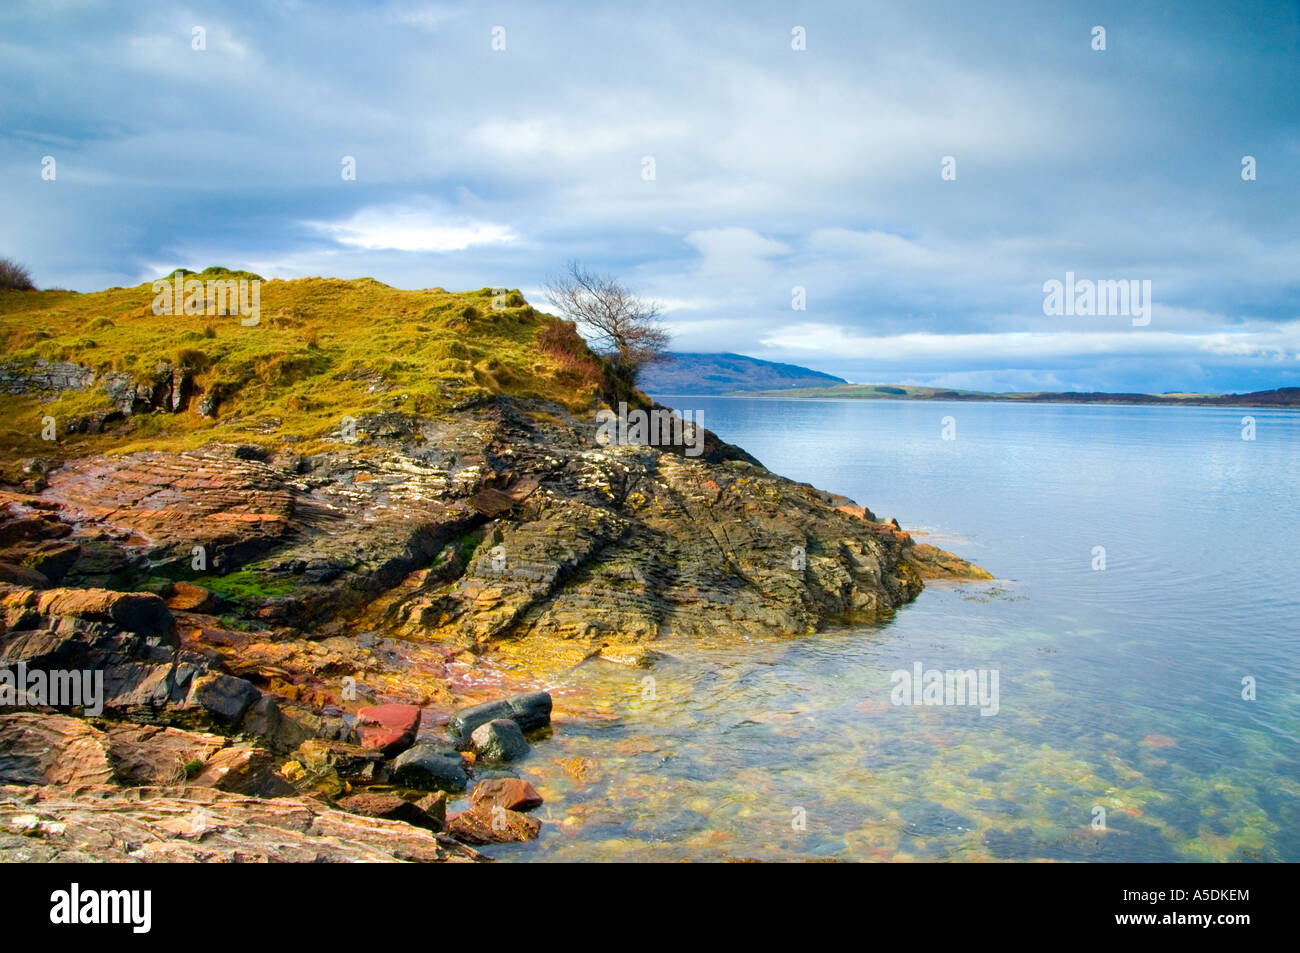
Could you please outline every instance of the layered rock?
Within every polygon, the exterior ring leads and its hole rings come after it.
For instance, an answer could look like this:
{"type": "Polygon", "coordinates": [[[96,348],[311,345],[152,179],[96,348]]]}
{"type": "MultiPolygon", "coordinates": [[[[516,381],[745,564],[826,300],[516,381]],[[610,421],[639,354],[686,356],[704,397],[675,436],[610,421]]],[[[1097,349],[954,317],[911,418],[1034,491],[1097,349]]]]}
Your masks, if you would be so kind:
{"type": "Polygon", "coordinates": [[[476,852],[447,836],[398,820],[370,817],[332,808],[312,798],[265,799],[204,788],[24,786],[0,785],[0,855],[8,862],[202,862],[211,863],[264,862],[471,862],[482,858],[476,852]]]}

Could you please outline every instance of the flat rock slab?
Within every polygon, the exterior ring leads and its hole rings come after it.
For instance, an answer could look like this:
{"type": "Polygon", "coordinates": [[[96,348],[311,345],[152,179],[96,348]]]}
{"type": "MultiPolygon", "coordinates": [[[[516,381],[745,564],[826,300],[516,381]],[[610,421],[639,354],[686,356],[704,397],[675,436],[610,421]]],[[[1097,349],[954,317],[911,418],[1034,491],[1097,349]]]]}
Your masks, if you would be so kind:
{"type": "Polygon", "coordinates": [[[468,862],[484,858],[447,836],[400,821],[369,817],[338,810],[312,798],[263,799],[200,788],[30,787],[0,786],[0,858],[7,862],[389,862],[468,862]]]}

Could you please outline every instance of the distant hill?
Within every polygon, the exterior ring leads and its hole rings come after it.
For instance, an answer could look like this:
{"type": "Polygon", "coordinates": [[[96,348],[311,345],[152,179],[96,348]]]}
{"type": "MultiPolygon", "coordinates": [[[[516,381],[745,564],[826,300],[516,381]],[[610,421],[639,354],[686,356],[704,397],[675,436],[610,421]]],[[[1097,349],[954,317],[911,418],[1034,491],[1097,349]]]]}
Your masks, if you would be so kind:
{"type": "Polygon", "coordinates": [[[1018,402],[1234,406],[1265,407],[1300,407],[1300,388],[1288,387],[1242,394],[1176,393],[1157,394],[1086,392],[1041,392],[995,393],[905,385],[862,385],[845,383],[840,385],[768,390],[756,393],[745,390],[748,396],[813,398],[973,401],[1007,401],[1018,402]]]}
{"type": "Polygon", "coordinates": [[[646,393],[711,395],[764,390],[778,391],[788,388],[812,388],[845,385],[844,379],[795,365],[771,362],[732,353],[676,353],[666,362],[650,366],[643,371],[637,386],[646,393]]]}

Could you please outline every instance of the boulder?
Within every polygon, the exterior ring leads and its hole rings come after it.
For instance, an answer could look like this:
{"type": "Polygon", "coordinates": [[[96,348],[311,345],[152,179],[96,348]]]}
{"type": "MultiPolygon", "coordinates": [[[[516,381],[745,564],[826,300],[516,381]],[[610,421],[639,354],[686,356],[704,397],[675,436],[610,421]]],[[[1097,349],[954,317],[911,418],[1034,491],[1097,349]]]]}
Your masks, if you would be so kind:
{"type": "Polygon", "coordinates": [[[100,729],[83,720],[62,715],[28,712],[0,716],[0,783],[47,785],[119,784],[124,786],[185,784],[262,797],[279,797],[296,793],[294,788],[277,775],[275,762],[270,753],[247,742],[233,742],[221,736],[133,723],[116,723],[100,729]]]}
{"type": "Polygon", "coordinates": [[[552,698],[548,692],[531,692],[466,708],[452,716],[450,726],[463,743],[468,741],[476,728],[496,719],[508,719],[516,723],[523,732],[532,731],[549,725],[552,711],[552,698]]]}
{"type": "Polygon", "coordinates": [[[528,782],[518,779],[502,779],[481,780],[474,788],[471,794],[471,800],[474,805],[499,806],[511,811],[528,811],[540,806],[544,803],[542,796],[528,782]]]}
{"type": "Polygon", "coordinates": [[[468,778],[459,752],[442,749],[424,743],[411,748],[398,756],[390,765],[390,780],[394,785],[424,790],[439,790],[453,792],[462,792],[467,788],[468,778]]]}
{"type": "Polygon", "coordinates": [[[512,761],[523,757],[529,752],[529,746],[520,728],[514,721],[507,719],[496,719],[480,726],[473,731],[471,738],[472,747],[478,757],[486,761],[512,761]]]}
{"type": "Polygon", "coordinates": [[[249,682],[232,676],[220,674],[208,674],[195,679],[191,687],[187,703],[200,706],[220,722],[228,726],[237,725],[246,713],[261,697],[262,693],[249,682]]]}

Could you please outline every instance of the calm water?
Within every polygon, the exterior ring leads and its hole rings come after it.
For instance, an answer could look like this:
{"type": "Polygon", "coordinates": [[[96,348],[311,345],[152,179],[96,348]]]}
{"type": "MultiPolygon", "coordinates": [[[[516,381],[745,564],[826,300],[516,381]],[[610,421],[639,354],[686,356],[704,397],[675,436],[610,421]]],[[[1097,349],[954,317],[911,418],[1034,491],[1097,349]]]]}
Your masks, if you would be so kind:
{"type": "Polygon", "coordinates": [[[705,859],[986,860],[990,859],[1300,861],[1300,541],[1300,413],[1262,410],[947,403],[665,398],[673,406],[703,410],[705,425],[786,476],[843,493],[991,570],[998,582],[928,590],[884,625],[799,639],[673,647],[652,673],[601,662],[583,664],[557,683],[557,730],[519,769],[545,796],[543,837],[533,844],[494,850],[502,859],[705,859]],[[1000,711],[985,718],[975,707],[891,705],[891,672],[924,668],[997,670],[1000,711]],[[573,778],[557,761],[588,758],[586,779],[573,778]],[[955,417],[956,440],[941,440],[942,417],[955,417]],[[1257,440],[1241,439],[1245,414],[1257,421],[1257,440]],[[1255,679],[1257,700],[1242,700],[1246,676],[1255,679]],[[1105,548],[1105,570],[1093,569],[1097,546],[1105,548]]]}

